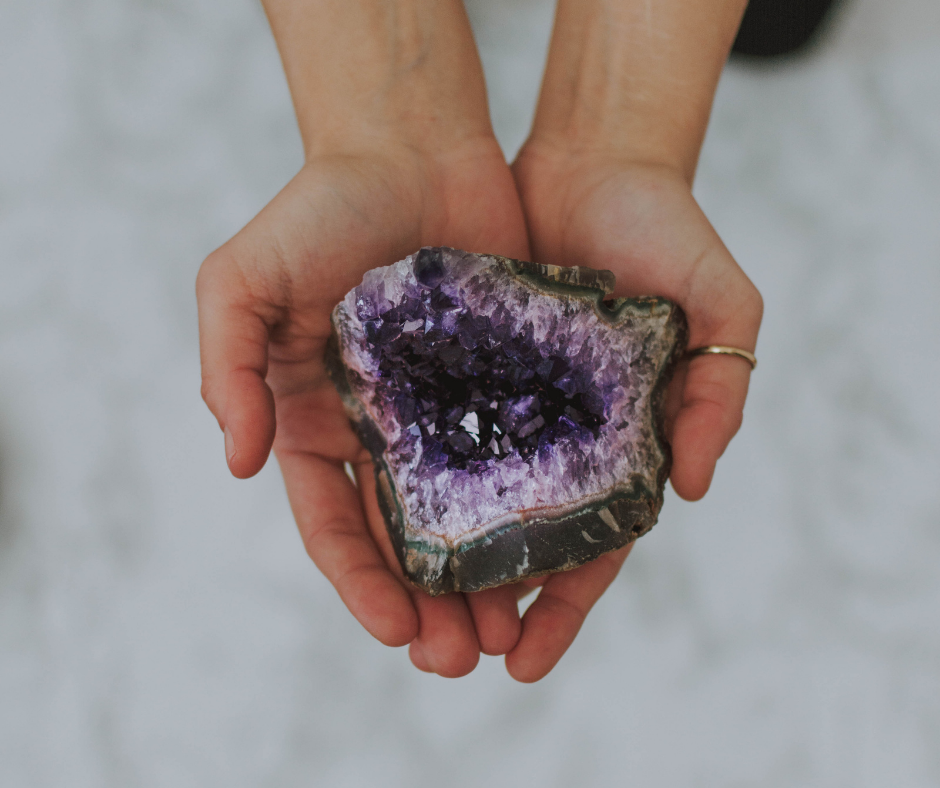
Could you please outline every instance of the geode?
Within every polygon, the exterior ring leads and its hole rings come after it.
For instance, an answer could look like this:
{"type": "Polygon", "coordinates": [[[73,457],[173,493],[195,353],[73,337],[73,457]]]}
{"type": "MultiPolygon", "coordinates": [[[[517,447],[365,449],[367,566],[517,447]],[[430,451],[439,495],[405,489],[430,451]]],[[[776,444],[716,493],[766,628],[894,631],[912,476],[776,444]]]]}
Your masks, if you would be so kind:
{"type": "Polygon", "coordinates": [[[663,393],[687,341],[686,319],[678,305],[661,298],[612,299],[614,274],[586,268],[548,266],[444,248],[425,248],[394,265],[371,270],[334,310],[326,364],[361,440],[373,457],[379,503],[402,568],[411,581],[431,594],[477,590],[582,565],[645,534],[656,523],[672,458],[663,430],[663,393]]]}

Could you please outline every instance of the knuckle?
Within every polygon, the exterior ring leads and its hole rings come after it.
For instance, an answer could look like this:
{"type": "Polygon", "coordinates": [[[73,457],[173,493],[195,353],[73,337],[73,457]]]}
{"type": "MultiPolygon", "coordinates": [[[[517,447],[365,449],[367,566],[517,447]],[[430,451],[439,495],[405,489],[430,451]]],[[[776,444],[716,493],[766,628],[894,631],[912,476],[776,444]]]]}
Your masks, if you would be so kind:
{"type": "Polygon", "coordinates": [[[755,330],[760,326],[764,312],[764,303],[762,295],[753,283],[750,283],[749,291],[743,303],[742,315],[750,326],[755,330]]]}
{"type": "Polygon", "coordinates": [[[539,601],[543,601],[543,607],[552,617],[568,619],[572,623],[576,623],[579,625],[586,618],[588,611],[581,606],[566,598],[555,594],[547,593],[543,590],[539,597],[539,601]]]}
{"type": "Polygon", "coordinates": [[[200,390],[201,397],[205,404],[212,410],[214,400],[213,391],[208,378],[204,378],[201,385],[200,390]]]}
{"type": "Polygon", "coordinates": [[[220,250],[216,250],[208,255],[201,264],[196,277],[196,290],[197,300],[202,300],[213,287],[219,271],[223,264],[221,258],[221,254],[220,250]]]}

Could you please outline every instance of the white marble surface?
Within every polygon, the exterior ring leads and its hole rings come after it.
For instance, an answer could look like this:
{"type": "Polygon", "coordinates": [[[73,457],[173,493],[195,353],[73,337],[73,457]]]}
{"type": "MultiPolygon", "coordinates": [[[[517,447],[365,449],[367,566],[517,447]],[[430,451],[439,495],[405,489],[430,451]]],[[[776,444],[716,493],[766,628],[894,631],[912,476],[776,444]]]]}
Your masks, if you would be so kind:
{"type": "MultiPolygon", "coordinates": [[[[558,669],[538,686],[515,685],[492,658],[466,679],[450,682],[413,671],[404,651],[387,650],[361,631],[301,551],[274,464],[248,483],[226,477],[219,431],[199,399],[193,278],[201,257],[247,221],[297,169],[301,155],[279,63],[259,8],[248,0],[0,0],[0,785],[80,788],[294,786],[584,785],[914,788],[940,785],[940,421],[937,416],[940,259],[940,6],[932,0],[858,0],[844,9],[827,44],[805,60],[780,68],[729,67],[720,89],[696,189],[707,212],[766,297],[767,313],[744,430],[724,457],[707,500],[691,506],[669,496],[659,525],[640,545],[558,669]]],[[[469,0],[489,76],[496,127],[509,153],[521,143],[533,104],[552,14],[548,0],[469,0]]]]}

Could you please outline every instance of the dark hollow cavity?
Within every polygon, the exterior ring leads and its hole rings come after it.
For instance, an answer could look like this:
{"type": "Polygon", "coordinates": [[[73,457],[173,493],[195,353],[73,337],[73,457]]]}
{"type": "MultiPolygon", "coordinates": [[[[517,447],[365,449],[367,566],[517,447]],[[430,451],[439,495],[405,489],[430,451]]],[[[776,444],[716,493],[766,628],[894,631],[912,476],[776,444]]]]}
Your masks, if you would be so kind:
{"type": "Polygon", "coordinates": [[[599,427],[607,422],[602,393],[593,383],[590,363],[579,364],[556,349],[537,347],[530,322],[514,335],[508,325],[472,313],[441,290],[442,273],[433,260],[423,261],[424,266],[415,265],[418,282],[425,286],[419,299],[405,295],[397,305],[380,312],[364,298],[356,307],[364,323],[368,347],[377,360],[385,398],[393,402],[399,421],[414,437],[422,436],[422,464],[428,467],[443,466],[478,473],[491,461],[506,458],[515,452],[528,461],[537,451],[544,460],[556,442],[571,435],[583,440],[598,438],[599,427]]]}

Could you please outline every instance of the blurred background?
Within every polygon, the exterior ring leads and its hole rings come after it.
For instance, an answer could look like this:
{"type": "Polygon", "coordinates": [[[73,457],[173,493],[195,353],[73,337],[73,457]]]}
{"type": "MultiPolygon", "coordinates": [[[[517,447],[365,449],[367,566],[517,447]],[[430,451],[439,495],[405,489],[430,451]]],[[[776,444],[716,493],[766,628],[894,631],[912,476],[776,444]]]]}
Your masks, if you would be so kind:
{"type": "MultiPolygon", "coordinates": [[[[940,5],[932,0],[849,0],[801,57],[769,63],[732,61],[721,83],[695,189],[704,209],[766,299],[766,316],[743,430],[725,454],[706,500],[688,505],[669,492],[659,525],[638,546],[559,667],[537,686],[518,686],[492,657],[467,678],[451,682],[414,671],[404,650],[387,650],[360,629],[303,553],[273,460],[257,478],[241,483],[226,475],[221,433],[200,400],[194,278],[202,258],[246,223],[301,166],[301,148],[279,62],[259,4],[248,0],[0,0],[0,786],[17,787],[470,786],[493,783],[550,786],[832,786],[912,788],[940,785],[940,370],[940,5]]],[[[525,137],[535,100],[553,12],[550,0],[467,0],[487,70],[495,127],[510,159],[525,137]]]]}

